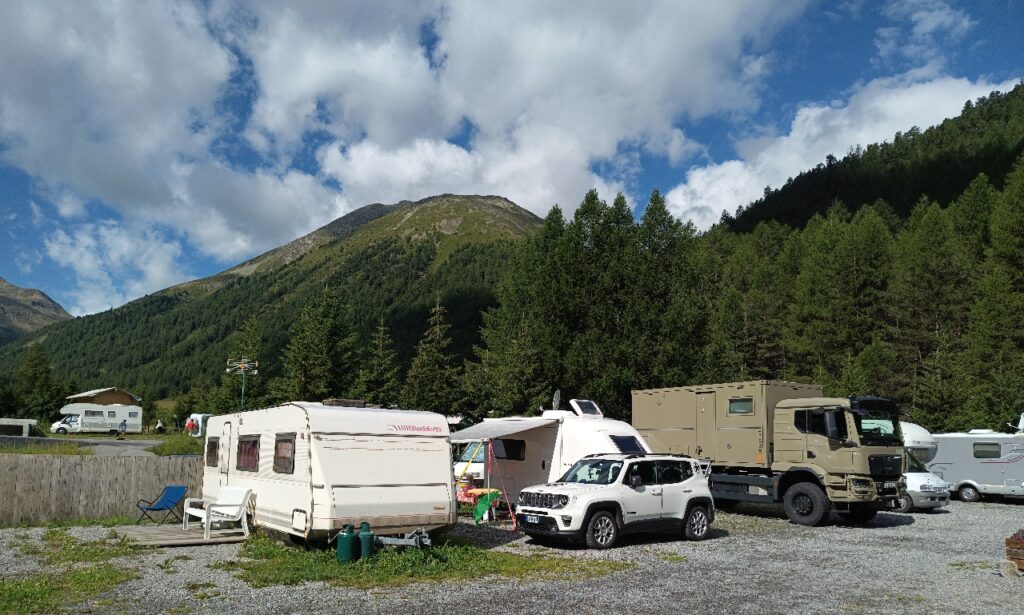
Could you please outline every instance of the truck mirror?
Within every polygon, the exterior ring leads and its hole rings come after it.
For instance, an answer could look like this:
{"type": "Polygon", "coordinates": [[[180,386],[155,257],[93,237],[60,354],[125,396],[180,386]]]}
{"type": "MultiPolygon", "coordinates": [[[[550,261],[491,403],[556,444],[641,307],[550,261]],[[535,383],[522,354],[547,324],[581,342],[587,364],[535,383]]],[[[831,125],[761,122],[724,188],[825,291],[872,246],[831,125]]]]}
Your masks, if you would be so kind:
{"type": "Polygon", "coordinates": [[[824,414],[826,433],[827,437],[831,439],[839,439],[839,431],[836,418],[836,412],[830,411],[824,414]]]}

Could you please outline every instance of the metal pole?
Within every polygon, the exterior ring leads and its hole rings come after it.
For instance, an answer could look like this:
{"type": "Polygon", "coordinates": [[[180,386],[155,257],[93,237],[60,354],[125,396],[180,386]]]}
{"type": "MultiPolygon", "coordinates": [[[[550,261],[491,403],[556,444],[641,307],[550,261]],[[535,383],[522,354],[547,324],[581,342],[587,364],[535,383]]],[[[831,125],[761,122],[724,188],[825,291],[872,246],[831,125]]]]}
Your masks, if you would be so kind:
{"type": "Polygon", "coordinates": [[[244,400],[246,381],[246,370],[242,369],[242,379],[241,396],[240,409],[244,411],[244,400]]]}

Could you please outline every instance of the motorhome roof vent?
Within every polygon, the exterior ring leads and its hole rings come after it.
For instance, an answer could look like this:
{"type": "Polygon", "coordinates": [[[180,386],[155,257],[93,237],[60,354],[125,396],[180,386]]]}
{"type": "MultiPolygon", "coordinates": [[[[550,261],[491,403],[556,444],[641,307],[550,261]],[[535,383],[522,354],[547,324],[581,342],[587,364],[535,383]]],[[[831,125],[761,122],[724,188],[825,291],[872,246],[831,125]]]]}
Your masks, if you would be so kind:
{"type": "Polygon", "coordinates": [[[590,400],[572,399],[570,401],[570,405],[574,413],[578,416],[589,416],[602,417],[603,414],[595,402],[590,400]]]}
{"type": "Polygon", "coordinates": [[[990,429],[973,429],[968,432],[970,434],[993,434],[998,433],[994,430],[990,429]]]}
{"type": "Polygon", "coordinates": [[[347,407],[354,408],[363,408],[367,406],[365,400],[359,400],[335,398],[330,398],[325,400],[321,403],[325,406],[347,407]]]}

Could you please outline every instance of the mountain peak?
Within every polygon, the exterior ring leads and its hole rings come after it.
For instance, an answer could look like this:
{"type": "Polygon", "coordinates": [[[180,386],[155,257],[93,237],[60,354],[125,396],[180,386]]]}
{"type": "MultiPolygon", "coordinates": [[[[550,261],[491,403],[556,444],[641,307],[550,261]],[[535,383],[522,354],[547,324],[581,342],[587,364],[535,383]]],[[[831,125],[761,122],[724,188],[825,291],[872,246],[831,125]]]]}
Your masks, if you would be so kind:
{"type": "Polygon", "coordinates": [[[66,310],[40,290],[19,287],[0,277],[0,344],[4,344],[20,336],[52,323],[73,318],[66,310]]]}

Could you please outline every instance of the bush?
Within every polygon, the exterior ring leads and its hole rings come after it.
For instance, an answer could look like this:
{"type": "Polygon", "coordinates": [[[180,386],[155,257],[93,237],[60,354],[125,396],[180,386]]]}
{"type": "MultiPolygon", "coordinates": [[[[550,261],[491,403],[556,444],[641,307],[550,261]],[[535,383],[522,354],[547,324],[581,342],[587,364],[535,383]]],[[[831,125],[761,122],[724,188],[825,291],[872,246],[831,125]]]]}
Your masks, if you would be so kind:
{"type": "Polygon", "coordinates": [[[148,449],[150,451],[160,456],[181,455],[187,455],[191,454],[200,455],[203,453],[204,441],[202,438],[195,438],[183,432],[174,434],[168,437],[161,443],[148,449]]]}

